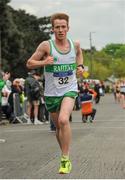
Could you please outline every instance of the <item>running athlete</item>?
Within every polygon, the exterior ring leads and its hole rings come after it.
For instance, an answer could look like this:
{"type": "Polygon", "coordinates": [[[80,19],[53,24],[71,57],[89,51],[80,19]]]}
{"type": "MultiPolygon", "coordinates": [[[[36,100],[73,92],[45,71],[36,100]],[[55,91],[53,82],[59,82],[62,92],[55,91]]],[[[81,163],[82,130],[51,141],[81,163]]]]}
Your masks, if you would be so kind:
{"type": "Polygon", "coordinates": [[[125,108],[125,80],[121,80],[120,85],[120,89],[121,99],[121,103],[124,110],[125,108]]]}
{"type": "Polygon", "coordinates": [[[27,67],[31,69],[33,68],[45,66],[44,70],[45,80],[45,90],[44,94],[47,108],[50,113],[56,127],[56,136],[62,153],[61,158],[59,173],[70,173],[72,166],[71,162],[69,158],[69,150],[71,139],[71,130],[69,120],[69,118],[73,109],[75,100],[78,91],[77,84],[76,73],[82,76],[84,70],[83,63],[83,58],[82,53],[79,42],[74,42],[66,36],[69,29],[69,15],[62,13],[58,13],[51,16],[52,30],[55,38],[47,41],[42,42],[38,47],[35,52],[27,62],[27,67]]]}

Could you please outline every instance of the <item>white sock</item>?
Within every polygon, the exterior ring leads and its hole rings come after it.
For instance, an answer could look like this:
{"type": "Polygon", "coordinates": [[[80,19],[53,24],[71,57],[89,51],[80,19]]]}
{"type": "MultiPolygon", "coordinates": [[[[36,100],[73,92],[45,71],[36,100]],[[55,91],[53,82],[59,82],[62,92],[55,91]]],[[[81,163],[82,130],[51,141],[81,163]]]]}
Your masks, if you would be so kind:
{"type": "Polygon", "coordinates": [[[35,118],[35,121],[39,121],[38,118],[35,118]]]}
{"type": "Polygon", "coordinates": [[[69,159],[69,155],[63,155],[61,156],[65,159],[69,159]]]}

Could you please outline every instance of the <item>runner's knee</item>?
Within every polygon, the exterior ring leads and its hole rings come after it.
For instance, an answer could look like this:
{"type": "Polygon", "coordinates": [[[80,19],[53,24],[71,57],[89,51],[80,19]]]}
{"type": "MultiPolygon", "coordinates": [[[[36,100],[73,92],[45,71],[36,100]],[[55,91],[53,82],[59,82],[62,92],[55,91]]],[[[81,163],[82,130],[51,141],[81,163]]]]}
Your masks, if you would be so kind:
{"type": "Polygon", "coordinates": [[[67,118],[64,114],[63,116],[59,117],[59,125],[63,126],[68,124],[69,122],[68,116],[67,118]]]}

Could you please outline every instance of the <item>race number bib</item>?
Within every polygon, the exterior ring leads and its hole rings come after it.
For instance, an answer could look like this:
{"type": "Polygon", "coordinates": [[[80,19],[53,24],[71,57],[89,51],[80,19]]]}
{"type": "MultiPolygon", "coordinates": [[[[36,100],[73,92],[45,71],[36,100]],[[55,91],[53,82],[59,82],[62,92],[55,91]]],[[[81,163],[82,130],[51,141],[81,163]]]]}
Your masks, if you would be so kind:
{"type": "Polygon", "coordinates": [[[54,85],[55,83],[56,87],[61,88],[61,87],[65,87],[71,83],[73,79],[73,71],[69,71],[67,72],[59,72],[53,73],[54,81],[54,85]]]}

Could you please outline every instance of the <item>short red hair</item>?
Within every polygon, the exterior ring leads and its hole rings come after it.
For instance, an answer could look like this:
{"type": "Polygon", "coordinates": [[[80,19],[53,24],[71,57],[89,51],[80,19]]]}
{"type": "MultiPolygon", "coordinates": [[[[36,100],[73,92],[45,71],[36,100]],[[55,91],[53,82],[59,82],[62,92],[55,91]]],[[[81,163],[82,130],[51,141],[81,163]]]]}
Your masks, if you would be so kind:
{"type": "Polygon", "coordinates": [[[69,23],[69,16],[67,14],[63,13],[56,13],[52,15],[50,20],[53,28],[54,24],[54,20],[59,19],[63,19],[67,21],[67,26],[69,23]]]}

